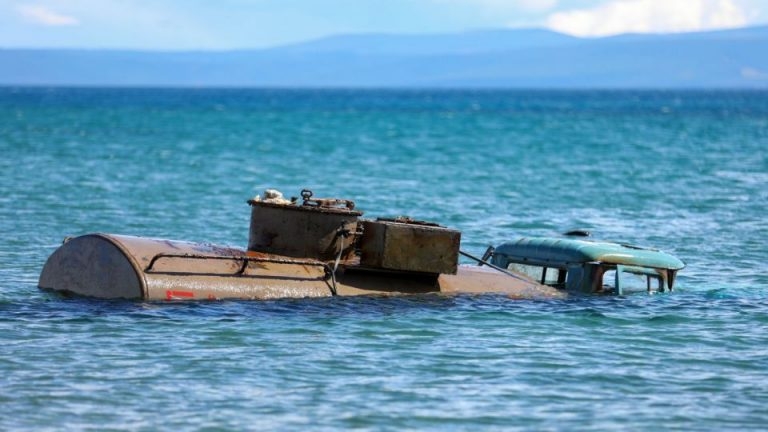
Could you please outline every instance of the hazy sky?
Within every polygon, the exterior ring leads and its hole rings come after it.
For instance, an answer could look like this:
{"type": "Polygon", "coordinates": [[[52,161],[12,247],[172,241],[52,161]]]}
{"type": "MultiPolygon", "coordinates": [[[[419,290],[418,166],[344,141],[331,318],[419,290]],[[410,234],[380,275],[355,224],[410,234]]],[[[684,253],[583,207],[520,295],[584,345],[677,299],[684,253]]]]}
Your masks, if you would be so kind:
{"type": "Polygon", "coordinates": [[[28,0],[0,0],[0,48],[29,47],[120,48],[149,49],[222,49],[259,48],[307,40],[333,34],[373,32],[400,33],[422,33],[451,32],[487,28],[541,27],[580,36],[597,36],[629,32],[674,32],[768,24],[768,0],[28,0]]]}

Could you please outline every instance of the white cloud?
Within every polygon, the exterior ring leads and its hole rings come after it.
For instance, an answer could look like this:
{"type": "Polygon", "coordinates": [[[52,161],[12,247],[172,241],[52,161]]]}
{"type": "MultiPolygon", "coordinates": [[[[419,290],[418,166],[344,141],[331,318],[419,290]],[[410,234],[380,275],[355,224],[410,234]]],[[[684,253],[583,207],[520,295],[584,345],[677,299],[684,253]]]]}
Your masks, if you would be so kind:
{"type": "Polygon", "coordinates": [[[41,5],[22,5],[17,8],[18,12],[28,20],[37,24],[41,24],[47,26],[71,26],[79,24],[79,20],[71,16],[61,14],[41,5]]]}
{"type": "Polygon", "coordinates": [[[553,30],[578,36],[602,36],[626,33],[669,33],[740,27],[748,24],[747,14],[739,0],[613,0],[590,9],[580,9],[553,13],[547,19],[547,27],[553,30]]]}
{"type": "Polygon", "coordinates": [[[749,67],[745,67],[741,69],[741,77],[752,80],[768,80],[768,73],[762,71],[754,68],[749,67]]]}

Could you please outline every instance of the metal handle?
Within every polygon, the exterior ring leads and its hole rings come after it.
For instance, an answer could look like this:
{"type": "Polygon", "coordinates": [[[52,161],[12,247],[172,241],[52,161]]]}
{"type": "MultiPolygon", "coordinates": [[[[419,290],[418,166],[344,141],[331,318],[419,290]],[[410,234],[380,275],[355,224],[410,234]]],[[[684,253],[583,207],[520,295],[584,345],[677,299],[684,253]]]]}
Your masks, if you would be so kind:
{"type": "MultiPolygon", "coordinates": [[[[245,272],[250,262],[260,262],[291,265],[301,265],[314,266],[322,268],[324,272],[324,276],[320,278],[310,279],[326,281],[331,278],[332,269],[326,263],[312,260],[293,260],[274,258],[253,257],[247,256],[213,256],[205,255],[183,254],[158,253],[152,258],[147,266],[144,270],[145,273],[162,274],[193,275],[207,275],[211,274],[223,276],[238,277],[246,277],[245,272]],[[221,260],[242,261],[238,270],[232,274],[227,274],[196,272],[190,272],[158,271],[153,268],[158,260],[165,258],[171,258],[195,260],[221,260]]],[[[303,278],[294,278],[298,280],[303,278]]]]}

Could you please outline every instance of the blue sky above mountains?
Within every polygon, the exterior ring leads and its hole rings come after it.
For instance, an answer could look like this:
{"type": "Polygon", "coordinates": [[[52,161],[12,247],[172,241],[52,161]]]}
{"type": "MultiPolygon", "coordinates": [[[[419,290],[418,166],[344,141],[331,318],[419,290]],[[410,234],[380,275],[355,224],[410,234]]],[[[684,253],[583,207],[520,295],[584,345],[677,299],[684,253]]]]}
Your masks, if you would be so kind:
{"type": "Polygon", "coordinates": [[[0,48],[120,48],[150,50],[192,50],[261,48],[293,43],[338,34],[361,33],[443,33],[488,28],[546,28],[571,35],[591,37],[625,33],[670,33],[763,25],[768,23],[768,1],[762,0],[216,0],[0,0],[0,48]]]}

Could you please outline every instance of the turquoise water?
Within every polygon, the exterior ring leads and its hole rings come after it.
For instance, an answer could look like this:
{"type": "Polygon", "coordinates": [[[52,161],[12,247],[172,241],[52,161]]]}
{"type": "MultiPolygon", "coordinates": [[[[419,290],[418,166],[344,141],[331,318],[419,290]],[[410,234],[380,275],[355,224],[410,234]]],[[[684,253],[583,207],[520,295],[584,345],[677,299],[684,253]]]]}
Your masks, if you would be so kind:
{"type": "Polygon", "coordinates": [[[609,92],[112,89],[28,89],[0,88],[0,345],[0,430],[297,430],[521,429],[590,430],[623,429],[735,430],[768,428],[768,220],[768,92],[609,92]],[[245,200],[271,186],[293,196],[306,187],[317,195],[350,198],[370,217],[408,215],[461,229],[464,250],[481,255],[486,246],[524,235],[550,235],[581,227],[602,238],[658,247],[688,262],[671,294],[522,301],[495,295],[309,299],[262,302],[149,303],[62,298],[35,288],[42,265],[65,236],[99,231],[246,246],[249,209],[245,200]]]}

